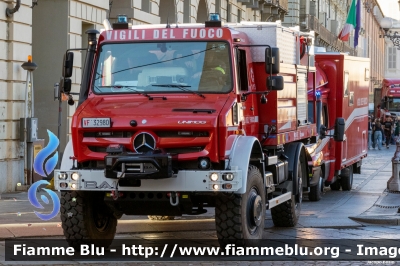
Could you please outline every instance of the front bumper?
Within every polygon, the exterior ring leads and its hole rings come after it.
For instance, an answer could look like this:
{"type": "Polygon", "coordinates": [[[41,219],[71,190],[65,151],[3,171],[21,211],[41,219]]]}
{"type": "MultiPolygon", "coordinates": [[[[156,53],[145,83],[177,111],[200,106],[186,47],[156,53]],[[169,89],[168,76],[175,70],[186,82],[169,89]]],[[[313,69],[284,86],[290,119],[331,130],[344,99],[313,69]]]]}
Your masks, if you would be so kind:
{"type": "Polygon", "coordinates": [[[170,155],[166,154],[155,154],[153,153],[149,154],[145,154],[129,153],[125,152],[120,154],[114,155],[108,155],[104,158],[106,169],[105,167],[104,175],[108,178],[130,178],[138,180],[139,179],[156,179],[169,178],[173,176],[172,165],[172,159],[170,155]]]}
{"type": "Polygon", "coordinates": [[[242,170],[206,171],[183,170],[175,174],[171,178],[155,179],[106,178],[104,170],[70,170],[66,171],[58,170],[54,170],[54,184],[56,190],[63,190],[70,191],[74,190],[93,191],[111,191],[117,189],[120,191],[142,191],[179,192],[237,192],[242,188],[243,184],[242,170]],[[223,175],[232,174],[234,179],[230,181],[223,180],[223,175]],[[214,173],[218,174],[218,180],[212,181],[209,176],[214,173]],[[76,180],[71,178],[73,173],[76,180]]]}

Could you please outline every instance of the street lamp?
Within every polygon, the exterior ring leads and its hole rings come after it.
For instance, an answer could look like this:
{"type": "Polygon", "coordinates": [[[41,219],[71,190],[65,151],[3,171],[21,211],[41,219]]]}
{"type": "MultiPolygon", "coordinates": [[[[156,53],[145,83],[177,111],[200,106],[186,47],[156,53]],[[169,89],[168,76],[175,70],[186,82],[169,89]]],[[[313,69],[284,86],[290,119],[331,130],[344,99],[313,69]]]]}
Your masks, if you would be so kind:
{"type": "Polygon", "coordinates": [[[387,37],[392,41],[394,46],[397,47],[398,50],[400,50],[400,35],[398,31],[395,31],[392,35],[390,30],[393,26],[393,22],[391,18],[383,18],[380,23],[381,28],[385,31],[385,34],[380,36],[381,38],[387,37]]]}

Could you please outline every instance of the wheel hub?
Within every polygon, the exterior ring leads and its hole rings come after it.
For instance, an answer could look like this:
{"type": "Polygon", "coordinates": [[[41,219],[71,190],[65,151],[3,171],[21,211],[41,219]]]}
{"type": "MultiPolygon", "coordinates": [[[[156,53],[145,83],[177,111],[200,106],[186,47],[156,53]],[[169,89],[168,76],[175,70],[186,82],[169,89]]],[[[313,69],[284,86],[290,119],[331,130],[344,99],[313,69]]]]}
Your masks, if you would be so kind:
{"type": "Polygon", "coordinates": [[[109,222],[109,217],[103,212],[105,211],[100,208],[97,208],[97,210],[94,214],[93,212],[94,223],[98,231],[101,232],[105,231],[107,227],[109,222]]]}
{"type": "Polygon", "coordinates": [[[257,195],[254,200],[253,205],[253,221],[256,226],[260,226],[260,225],[262,221],[262,216],[261,218],[262,212],[262,199],[260,195],[257,195]]]}

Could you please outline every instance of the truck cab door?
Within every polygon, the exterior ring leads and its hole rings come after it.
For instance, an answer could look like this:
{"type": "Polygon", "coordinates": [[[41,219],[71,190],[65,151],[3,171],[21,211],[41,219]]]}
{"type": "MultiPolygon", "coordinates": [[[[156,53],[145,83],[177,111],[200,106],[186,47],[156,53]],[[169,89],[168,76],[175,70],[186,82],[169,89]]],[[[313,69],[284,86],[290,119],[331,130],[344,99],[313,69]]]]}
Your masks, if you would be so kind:
{"type": "MultiPolygon", "coordinates": [[[[252,65],[253,64],[249,64],[249,58],[248,54],[249,50],[248,48],[237,48],[236,51],[236,55],[237,87],[237,94],[241,94],[252,91],[256,91],[254,72],[252,65]]],[[[242,111],[243,118],[242,121],[243,127],[247,135],[255,135],[258,130],[258,117],[257,98],[257,94],[251,94],[247,96],[247,100],[243,102],[239,105],[239,112],[242,111]]]]}

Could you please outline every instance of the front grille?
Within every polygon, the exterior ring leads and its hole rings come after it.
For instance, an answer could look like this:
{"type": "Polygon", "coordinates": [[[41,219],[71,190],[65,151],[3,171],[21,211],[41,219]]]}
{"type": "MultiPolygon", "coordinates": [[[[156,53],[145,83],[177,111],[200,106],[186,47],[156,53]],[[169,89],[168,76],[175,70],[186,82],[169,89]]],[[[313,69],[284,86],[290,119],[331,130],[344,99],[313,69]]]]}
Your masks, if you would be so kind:
{"type": "Polygon", "coordinates": [[[106,138],[129,138],[133,136],[135,132],[125,131],[104,131],[100,132],[85,132],[83,133],[83,137],[89,137],[106,138]]]}
{"type": "Polygon", "coordinates": [[[209,132],[205,131],[194,131],[186,130],[182,130],[180,131],[158,131],[154,132],[156,133],[158,137],[162,137],[166,138],[171,137],[169,138],[175,137],[173,138],[180,137],[209,137],[209,132]]]}

